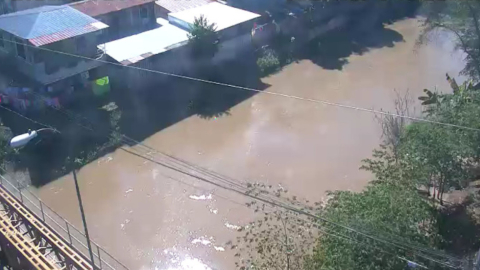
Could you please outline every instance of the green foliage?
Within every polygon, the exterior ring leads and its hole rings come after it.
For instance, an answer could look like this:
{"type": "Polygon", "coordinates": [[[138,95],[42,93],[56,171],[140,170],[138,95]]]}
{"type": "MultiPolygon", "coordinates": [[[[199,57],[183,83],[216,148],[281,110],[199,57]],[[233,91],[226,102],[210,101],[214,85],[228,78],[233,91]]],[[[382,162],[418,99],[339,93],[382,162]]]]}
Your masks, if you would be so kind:
{"type": "MultiPolygon", "coordinates": [[[[288,211],[282,208],[272,206],[271,204],[261,203],[257,201],[253,201],[246,204],[260,216],[257,220],[237,230],[242,232],[242,236],[237,237],[236,241],[231,241],[226,244],[237,251],[235,257],[238,257],[237,268],[242,270],[249,269],[267,270],[274,269],[282,270],[286,269],[291,270],[296,269],[300,270],[306,267],[304,258],[312,249],[315,243],[318,232],[316,220],[296,212],[288,211]]],[[[276,188],[259,183],[249,184],[250,189],[247,193],[252,195],[269,198],[271,200],[290,205],[300,209],[314,213],[319,211],[320,204],[310,205],[308,201],[300,201],[294,196],[288,196],[288,191],[280,187],[276,188]]]]}
{"type": "MultiPolygon", "coordinates": [[[[379,149],[373,150],[373,157],[363,160],[362,169],[372,172],[375,178],[370,183],[363,192],[358,193],[346,191],[330,192],[331,198],[322,212],[322,217],[390,243],[405,243],[435,248],[442,239],[438,234],[437,224],[437,216],[434,207],[418,192],[416,183],[412,180],[416,174],[409,163],[393,153],[391,145],[381,145],[379,149]]],[[[322,229],[327,233],[321,233],[316,247],[312,256],[307,256],[308,269],[405,269],[406,262],[398,257],[408,258],[424,265],[431,263],[402,249],[373,240],[347,229],[328,223],[322,223],[322,229]]]]}
{"type": "Polygon", "coordinates": [[[8,128],[0,124],[0,167],[4,167],[7,162],[14,161],[18,156],[18,151],[9,146],[10,140],[13,136],[12,131],[8,128]]]}
{"type": "MultiPolygon", "coordinates": [[[[110,126],[109,130],[110,130],[107,141],[103,143],[96,144],[93,148],[87,151],[81,151],[77,154],[73,160],[75,165],[79,167],[86,165],[96,159],[101,155],[104,154],[104,151],[110,148],[115,147],[121,144],[123,139],[123,135],[121,134],[119,125],[121,120],[122,112],[114,102],[111,102],[101,108],[103,110],[108,112],[110,126]]],[[[71,164],[72,159],[67,155],[65,162],[65,166],[61,169],[66,172],[71,164]]]]}
{"type": "Polygon", "coordinates": [[[267,49],[262,52],[261,56],[257,59],[257,65],[262,73],[264,74],[268,74],[278,70],[280,67],[280,63],[281,65],[279,58],[277,54],[274,50],[270,49],[267,49]]]}
{"type": "Polygon", "coordinates": [[[116,146],[120,144],[123,137],[123,136],[120,132],[120,124],[122,113],[118,106],[113,102],[111,102],[106,105],[105,105],[100,109],[107,111],[109,115],[110,130],[109,141],[101,147],[102,149],[116,146]]]}
{"type": "Polygon", "coordinates": [[[213,23],[210,24],[206,18],[202,15],[199,17],[195,18],[192,26],[188,35],[189,42],[192,46],[194,57],[213,57],[218,50],[219,46],[219,36],[216,30],[216,25],[213,23]]]}
{"type": "Polygon", "coordinates": [[[388,183],[392,183],[396,185],[403,185],[410,187],[412,184],[411,180],[413,176],[412,173],[411,165],[403,159],[399,158],[393,150],[393,147],[390,145],[385,145],[381,144],[379,149],[374,149],[372,154],[372,158],[369,158],[362,160],[362,166],[359,168],[371,172],[375,176],[374,181],[378,181],[388,183]]]}
{"type": "Polygon", "coordinates": [[[443,194],[452,188],[457,189],[465,187],[473,177],[472,168],[478,163],[480,144],[480,138],[478,132],[457,127],[464,126],[475,128],[479,128],[479,122],[477,118],[480,112],[480,92],[476,91],[470,81],[459,86],[447,73],[447,78],[452,88],[453,93],[441,94],[425,89],[426,96],[418,98],[424,103],[424,116],[427,120],[446,123],[454,126],[447,126],[423,122],[411,123],[405,128],[399,143],[396,161],[401,163],[404,172],[408,170],[408,177],[403,178],[427,189],[430,193],[431,188],[442,204],[443,194]]]}
{"type": "Polygon", "coordinates": [[[426,95],[427,96],[420,96],[418,99],[422,101],[421,105],[429,105],[437,103],[438,99],[438,94],[427,89],[425,89],[423,90],[426,95]]]}
{"type": "Polygon", "coordinates": [[[441,201],[443,193],[451,188],[457,189],[466,185],[462,182],[469,178],[469,173],[467,163],[471,150],[466,145],[459,143],[459,138],[454,130],[449,130],[444,127],[429,123],[413,123],[408,127],[402,143],[402,157],[410,166],[412,172],[415,172],[416,177],[410,180],[429,187],[433,186],[439,189],[438,197],[441,201]]]}
{"type": "MultiPolygon", "coordinates": [[[[371,172],[374,178],[361,193],[339,191],[329,193],[330,198],[323,208],[311,207],[295,198],[286,198],[288,205],[305,210],[320,216],[321,220],[301,215],[277,207],[267,210],[265,205],[254,203],[248,204],[257,212],[262,213],[263,217],[241,229],[244,235],[238,238],[235,247],[243,246],[238,253],[240,269],[365,269],[369,270],[406,269],[405,258],[432,269],[445,269],[441,264],[435,263],[416,252],[408,251],[390,243],[397,243],[426,248],[434,260],[447,263],[439,247],[461,246],[463,250],[470,251],[477,241],[467,235],[476,235],[464,214],[457,214],[458,210],[451,212],[446,206],[439,207],[437,202],[443,203],[443,194],[452,189],[464,189],[474,177],[474,170],[478,167],[480,155],[480,133],[460,126],[480,129],[480,94],[470,81],[460,85],[447,75],[452,89],[452,93],[440,94],[426,90],[424,117],[430,121],[436,121],[451,124],[447,126],[426,122],[398,122],[388,119],[388,133],[395,133],[392,140],[384,140],[384,144],[373,151],[373,157],[364,160],[361,168],[371,172]],[[462,228],[469,228],[469,232],[453,230],[459,223],[453,218],[462,217],[462,228]],[[372,235],[376,240],[364,236],[372,235]],[[315,244],[310,241],[316,237],[315,244]]],[[[285,194],[279,190],[258,192],[258,187],[254,186],[254,194],[263,196],[274,195],[279,199],[284,199],[285,194]]],[[[408,103],[402,102],[396,110],[408,111],[408,103]]],[[[467,212],[477,214],[479,210],[469,207],[467,212]]],[[[473,205],[478,205],[478,200],[473,199],[473,205]]]]}
{"type": "Polygon", "coordinates": [[[432,37],[432,33],[438,30],[447,31],[453,34],[458,48],[465,52],[466,56],[466,65],[462,72],[465,75],[477,81],[480,80],[480,2],[473,0],[455,1],[457,0],[448,0],[444,1],[425,1],[424,5],[427,18],[425,21],[426,28],[420,40],[421,42],[426,41],[432,37]]]}
{"type": "MultiPolygon", "coordinates": [[[[323,217],[328,219],[382,239],[390,243],[394,241],[411,242],[431,245],[436,242],[435,221],[431,208],[418,194],[414,189],[396,185],[388,182],[379,181],[369,185],[364,192],[358,193],[343,191],[330,193],[332,197],[323,212],[323,217]]],[[[413,257],[403,250],[367,238],[351,231],[329,224],[324,224],[322,228],[329,233],[321,233],[313,256],[309,259],[310,269],[405,269],[405,262],[396,256],[413,257]]]]}

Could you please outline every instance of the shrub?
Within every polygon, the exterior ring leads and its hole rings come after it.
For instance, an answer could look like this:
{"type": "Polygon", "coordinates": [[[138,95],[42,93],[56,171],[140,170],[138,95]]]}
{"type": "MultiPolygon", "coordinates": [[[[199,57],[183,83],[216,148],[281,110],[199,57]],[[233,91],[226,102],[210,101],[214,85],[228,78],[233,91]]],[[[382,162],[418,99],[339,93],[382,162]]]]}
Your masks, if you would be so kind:
{"type": "Polygon", "coordinates": [[[280,61],[278,55],[275,50],[269,49],[268,49],[263,51],[262,55],[257,59],[257,65],[260,69],[263,74],[268,74],[278,70],[280,67],[280,61]]]}
{"type": "Polygon", "coordinates": [[[209,23],[207,19],[202,15],[199,17],[194,19],[194,22],[192,26],[188,35],[189,41],[193,47],[193,53],[195,57],[213,57],[218,50],[219,46],[219,36],[217,31],[217,27],[215,23],[209,23]]]}

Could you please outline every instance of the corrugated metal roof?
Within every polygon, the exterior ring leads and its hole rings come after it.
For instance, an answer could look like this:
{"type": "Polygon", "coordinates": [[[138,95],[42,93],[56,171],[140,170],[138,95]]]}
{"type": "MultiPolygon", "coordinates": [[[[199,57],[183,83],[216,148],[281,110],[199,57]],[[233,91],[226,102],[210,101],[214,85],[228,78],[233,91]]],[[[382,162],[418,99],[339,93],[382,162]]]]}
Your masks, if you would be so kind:
{"type": "Polygon", "coordinates": [[[29,40],[32,44],[36,46],[40,46],[48,44],[73,37],[77,36],[96,31],[100,29],[106,28],[106,24],[105,27],[98,28],[98,24],[93,23],[95,24],[92,24],[86,25],[81,28],[69,29],[49,35],[41,36],[36,38],[30,39],[29,40]]]}
{"type": "Polygon", "coordinates": [[[129,65],[150,57],[167,51],[175,47],[188,43],[188,32],[175,26],[168,24],[161,26],[161,27],[124,38],[106,43],[98,46],[98,48],[104,50],[105,53],[123,65],[129,65]]]}
{"type": "Polygon", "coordinates": [[[166,9],[167,11],[172,12],[179,12],[185,10],[202,6],[208,4],[212,2],[215,2],[215,0],[156,0],[156,4],[166,9]]]}
{"type": "Polygon", "coordinates": [[[171,23],[188,30],[193,24],[195,19],[203,15],[209,23],[214,23],[216,26],[216,30],[219,31],[250,20],[260,17],[260,15],[255,13],[236,8],[218,2],[214,2],[198,7],[179,12],[167,14],[171,23]]]}
{"type": "Polygon", "coordinates": [[[43,6],[38,8],[30,9],[18,12],[0,16],[0,29],[1,29],[23,39],[28,40],[35,46],[39,46],[91,32],[108,27],[108,26],[87,15],[84,14],[68,6],[43,6]]]}
{"type": "Polygon", "coordinates": [[[77,2],[70,4],[71,7],[76,9],[81,12],[93,17],[104,14],[130,8],[136,6],[146,4],[156,0],[84,0],[86,1],[77,2]]]}

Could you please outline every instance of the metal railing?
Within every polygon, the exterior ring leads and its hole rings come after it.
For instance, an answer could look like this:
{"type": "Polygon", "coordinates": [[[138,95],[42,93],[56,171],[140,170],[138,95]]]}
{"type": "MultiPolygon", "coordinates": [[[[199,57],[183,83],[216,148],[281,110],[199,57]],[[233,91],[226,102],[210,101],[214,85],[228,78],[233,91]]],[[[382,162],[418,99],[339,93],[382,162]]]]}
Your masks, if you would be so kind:
{"type": "MultiPolygon", "coordinates": [[[[89,252],[86,243],[86,238],[84,234],[69,222],[44,203],[34,194],[28,190],[19,189],[2,175],[0,175],[0,184],[11,193],[27,207],[31,211],[45,223],[49,226],[66,241],[86,258],[89,258],[89,252]]],[[[116,259],[92,240],[90,240],[91,242],[94,255],[94,263],[97,269],[114,269],[128,270],[128,268],[116,259]]]]}

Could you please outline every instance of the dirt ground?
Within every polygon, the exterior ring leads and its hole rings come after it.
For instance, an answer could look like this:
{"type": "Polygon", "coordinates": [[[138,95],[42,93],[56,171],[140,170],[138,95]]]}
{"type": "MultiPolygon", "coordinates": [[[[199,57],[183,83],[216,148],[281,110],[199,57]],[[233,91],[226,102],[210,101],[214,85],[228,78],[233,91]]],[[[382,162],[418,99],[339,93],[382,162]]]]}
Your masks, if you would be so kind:
{"type": "MultiPolygon", "coordinates": [[[[143,143],[158,150],[229,177],[237,181],[256,181],[282,186],[298,197],[321,201],[327,190],[361,190],[371,177],[359,169],[361,159],[369,157],[371,152],[380,143],[380,129],[372,114],[366,112],[260,93],[241,101],[226,113],[204,117],[193,115],[175,123],[145,138],[143,143]]],[[[230,180],[215,178],[220,185],[212,185],[180,172],[173,171],[160,164],[173,165],[173,161],[140,145],[120,149],[80,169],[79,178],[91,237],[131,269],[234,269],[233,251],[225,250],[225,243],[236,236],[235,228],[251,221],[254,216],[250,209],[244,208],[245,198],[222,188],[237,183],[230,180]],[[145,159],[131,153],[153,156],[157,163],[145,159]]],[[[415,100],[424,88],[448,89],[445,73],[457,76],[462,67],[462,55],[454,52],[452,44],[445,39],[417,48],[415,44],[420,30],[416,19],[406,19],[373,33],[366,33],[336,46],[323,47],[317,58],[307,59],[291,64],[276,74],[263,79],[265,91],[339,103],[351,106],[380,109],[392,109],[395,89],[401,93],[409,90],[415,100]]],[[[35,191],[45,202],[78,227],[82,227],[71,174],[39,188],[35,191]]],[[[183,170],[194,175],[201,175],[194,167],[188,167],[183,170]]],[[[155,116],[150,116],[147,121],[155,121],[155,116]]],[[[218,91],[220,96],[227,92],[218,91]]]]}

